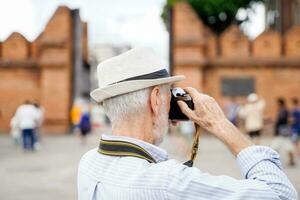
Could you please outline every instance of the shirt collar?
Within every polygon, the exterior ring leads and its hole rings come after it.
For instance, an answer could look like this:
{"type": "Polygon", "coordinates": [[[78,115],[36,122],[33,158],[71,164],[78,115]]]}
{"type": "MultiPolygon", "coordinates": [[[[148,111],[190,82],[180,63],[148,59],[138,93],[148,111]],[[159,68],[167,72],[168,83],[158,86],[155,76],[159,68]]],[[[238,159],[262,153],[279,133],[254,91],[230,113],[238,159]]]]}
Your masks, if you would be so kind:
{"type": "Polygon", "coordinates": [[[141,140],[129,137],[124,136],[120,136],[108,135],[104,134],[100,137],[104,140],[123,141],[132,143],[137,145],[141,147],[145,150],[154,158],[157,163],[160,162],[168,160],[168,155],[166,151],[154,145],[141,140]]]}

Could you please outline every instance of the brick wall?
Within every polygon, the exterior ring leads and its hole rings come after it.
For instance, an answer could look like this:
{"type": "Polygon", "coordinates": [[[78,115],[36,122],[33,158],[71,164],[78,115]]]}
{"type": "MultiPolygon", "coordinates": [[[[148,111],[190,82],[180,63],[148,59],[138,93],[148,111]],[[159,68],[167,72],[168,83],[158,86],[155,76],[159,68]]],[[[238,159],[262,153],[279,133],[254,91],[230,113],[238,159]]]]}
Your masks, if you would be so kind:
{"type": "Polygon", "coordinates": [[[22,68],[15,66],[11,66],[8,68],[15,68],[13,69],[4,68],[0,67],[0,106],[1,114],[0,130],[7,132],[9,125],[10,120],[13,115],[15,111],[17,106],[25,102],[25,100],[30,99],[39,100],[39,69],[28,66],[22,68]]]}
{"type": "MultiPolygon", "coordinates": [[[[0,45],[0,105],[0,132],[9,132],[9,122],[17,107],[27,99],[32,100],[36,100],[40,102],[45,111],[45,122],[43,128],[43,132],[56,133],[63,133],[69,131],[69,112],[72,101],[72,72],[73,68],[72,57],[73,38],[72,31],[72,21],[71,10],[66,7],[59,7],[55,12],[47,24],[44,31],[32,42],[27,41],[20,33],[13,33],[4,41],[0,45]]],[[[85,53],[87,56],[87,44],[85,44],[85,53]]],[[[85,37],[84,43],[88,43],[85,37]]],[[[87,32],[85,24],[85,34],[87,32]]]]}
{"type": "Polygon", "coordinates": [[[21,34],[14,32],[3,42],[2,47],[2,56],[1,56],[3,60],[16,60],[14,61],[27,60],[29,57],[30,51],[29,47],[29,43],[21,34]]]}

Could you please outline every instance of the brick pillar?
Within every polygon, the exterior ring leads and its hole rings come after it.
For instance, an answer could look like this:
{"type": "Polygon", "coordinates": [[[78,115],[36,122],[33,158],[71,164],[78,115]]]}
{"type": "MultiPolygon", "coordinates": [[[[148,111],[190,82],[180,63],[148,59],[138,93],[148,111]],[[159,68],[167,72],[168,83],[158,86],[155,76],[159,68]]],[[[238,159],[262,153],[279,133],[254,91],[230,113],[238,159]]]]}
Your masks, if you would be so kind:
{"type": "Polygon", "coordinates": [[[172,31],[173,35],[172,40],[172,48],[173,74],[180,74],[186,76],[186,80],[179,83],[176,85],[181,87],[190,86],[198,89],[199,90],[203,90],[203,79],[202,66],[205,60],[204,45],[204,27],[202,23],[196,14],[188,4],[183,2],[175,4],[173,8],[172,23],[173,30],[172,31]]]}
{"type": "Polygon", "coordinates": [[[72,28],[72,18],[70,9],[66,7],[59,7],[54,14],[48,23],[38,42],[39,56],[38,60],[41,67],[41,103],[45,110],[45,116],[44,131],[51,133],[60,133],[69,131],[69,112],[71,104],[72,88],[72,72],[73,68],[72,57],[72,43],[73,39],[72,28]]]}

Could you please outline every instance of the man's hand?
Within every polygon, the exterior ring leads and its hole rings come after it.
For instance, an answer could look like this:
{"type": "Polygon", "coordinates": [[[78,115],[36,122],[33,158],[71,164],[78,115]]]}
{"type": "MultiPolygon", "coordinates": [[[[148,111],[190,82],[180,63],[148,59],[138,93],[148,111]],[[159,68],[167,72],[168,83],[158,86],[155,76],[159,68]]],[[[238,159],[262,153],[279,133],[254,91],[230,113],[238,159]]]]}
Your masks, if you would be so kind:
{"type": "Polygon", "coordinates": [[[219,127],[223,124],[227,122],[227,119],[216,101],[211,97],[207,95],[199,93],[196,89],[189,87],[183,89],[192,97],[192,98],[194,105],[194,110],[191,110],[187,105],[187,104],[182,101],[179,101],[178,103],[183,113],[196,123],[202,128],[215,135],[217,135],[222,127],[219,127]]]}
{"type": "Polygon", "coordinates": [[[226,117],[217,102],[211,97],[207,95],[199,93],[196,89],[189,87],[183,89],[192,97],[194,105],[194,110],[191,110],[187,105],[187,104],[182,101],[178,101],[178,105],[179,105],[183,113],[202,128],[206,130],[214,135],[228,145],[232,152],[236,155],[244,148],[245,148],[254,144],[242,134],[226,117]]]}

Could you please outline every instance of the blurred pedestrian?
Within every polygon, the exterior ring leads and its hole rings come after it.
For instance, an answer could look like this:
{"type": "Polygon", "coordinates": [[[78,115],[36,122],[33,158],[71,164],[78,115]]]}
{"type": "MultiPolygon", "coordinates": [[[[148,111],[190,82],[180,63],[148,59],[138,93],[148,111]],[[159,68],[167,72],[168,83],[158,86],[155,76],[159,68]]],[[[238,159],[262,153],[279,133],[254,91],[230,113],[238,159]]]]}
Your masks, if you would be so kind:
{"type": "Polygon", "coordinates": [[[238,103],[237,104],[236,99],[235,97],[231,97],[230,101],[225,107],[225,113],[230,122],[234,124],[235,125],[237,125],[238,113],[240,107],[238,103]]]}
{"type": "Polygon", "coordinates": [[[277,101],[278,108],[278,112],[276,121],[275,126],[275,136],[285,136],[290,134],[289,128],[288,125],[289,112],[288,111],[285,100],[283,98],[279,98],[277,101]]]}
{"type": "Polygon", "coordinates": [[[90,134],[91,129],[91,125],[90,114],[88,111],[84,111],[82,115],[81,116],[80,122],[79,124],[81,139],[81,144],[85,144],[86,142],[86,136],[89,132],[90,134]]]}
{"type": "Polygon", "coordinates": [[[245,121],[245,129],[247,133],[253,140],[254,144],[259,144],[260,142],[259,138],[261,134],[264,125],[263,121],[265,105],[265,101],[263,99],[259,99],[258,96],[254,93],[248,95],[247,100],[248,101],[246,105],[242,106],[239,112],[239,116],[245,121]]]}
{"type": "Polygon", "coordinates": [[[106,116],[102,107],[97,105],[91,105],[91,111],[90,115],[92,127],[93,132],[100,134],[108,130],[109,125],[106,124],[106,116]]]}
{"type": "Polygon", "coordinates": [[[70,114],[72,126],[72,130],[71,130],[73,134],[79,127],[79,125],[81,117],[81,109],[79,105],[77,105],[79,104],[75,102],[72,107],[71,110],[70,114]]]}
{"type": "Polygon", "coordinates": [[[288,165],[292,166],[295,165],[293,147],[293,145],[290,139],[290,135],[291,135],[289,124],[288,125],[289,113],[286,104],[285,100],[283,98],[279,98],[278,100],[277,98],[278,111],[277,118],[275,124],[274,131],[275,129],[275,138],[272,143],[271,145],[274,149],[278,151],[282,150],[285,153],[287,153],[288,161],[288,165]]]}
{"type": "Polygon", "coordinates": [[[34,143],[35,139],[34,138],[35,130],[39,122],[39,115],[36,108],[34,106],[30,101],[26,100],[24,104],[20,105],[17,109],[16,114],[15,113],[17,127],[21,130],[22,134],[22,138],[23,146],[24,150],[34,150],[34,143]]]}
{"type": "Polygon", "coordinates": [[[12,118],[10,122],[10,133],[13,139],[15,145],[18,146],[20,145],[22,140],[21,139],[21,132],[19,128],[18,127],[17,120],[15,116],[13,117],[12,118]]]}
{"type": "Polygon", "coordinates": [[[36,109],[38,117],[37,125],[35,129],[34,136],[34,143],[35,149],[39,149],[41,148],[40,139],[41,135],[40,134],[40,129],[42,125],[44,118],[44,109],[43,109],[38,101],[34,101],[36,102],[33,102],[33,104],[36,109]]]}
{"type": "Polygon", "coordinates": [[[299,102],[297,98],[293,98],[292,100],[292,104],[293,106],[291,112],[291,138],[294,144],[295,148],[296,151],[299,156],[300,154],[300,148],[299,144],[300,134],[300,111],[299,102]]]}

